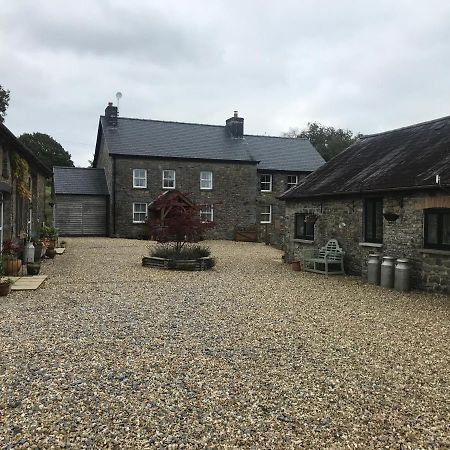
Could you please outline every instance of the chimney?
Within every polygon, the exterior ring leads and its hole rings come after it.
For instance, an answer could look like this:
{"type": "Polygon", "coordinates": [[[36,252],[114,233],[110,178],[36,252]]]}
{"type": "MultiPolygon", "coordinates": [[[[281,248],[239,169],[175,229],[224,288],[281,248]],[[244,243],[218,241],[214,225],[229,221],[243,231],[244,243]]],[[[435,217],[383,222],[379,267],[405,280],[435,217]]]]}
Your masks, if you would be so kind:
{"type": "Polygon", "coordinates": [[[108,126],[112,127],[116,127],[118,123],[118,108],[114,106],[112,102],[109,102],[108,105],[105,110],[105,116],[108,126]]]}
{"type": "Polygon", "coordinates": [[[228,132],[229,135],[233,138],[238,139],[242,139],[244,135],[244,119],[239,117],[238,116],[238,111],[234,111],[234,113],[233,117],[226,120],[226,128],[228,132]]]}

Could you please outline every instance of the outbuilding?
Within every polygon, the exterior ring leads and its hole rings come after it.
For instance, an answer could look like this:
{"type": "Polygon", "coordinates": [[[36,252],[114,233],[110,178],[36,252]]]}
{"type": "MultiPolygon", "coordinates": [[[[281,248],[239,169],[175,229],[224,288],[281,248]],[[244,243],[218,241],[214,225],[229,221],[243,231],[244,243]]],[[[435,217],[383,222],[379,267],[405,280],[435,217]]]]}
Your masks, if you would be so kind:
{"type": "Polygon", "coordinates": [[[61,236],[108,236],[107,222],[109,195],[104,169],[92,168],[54,167],[53,172],[55,225],[58,229],[61,236]]]}

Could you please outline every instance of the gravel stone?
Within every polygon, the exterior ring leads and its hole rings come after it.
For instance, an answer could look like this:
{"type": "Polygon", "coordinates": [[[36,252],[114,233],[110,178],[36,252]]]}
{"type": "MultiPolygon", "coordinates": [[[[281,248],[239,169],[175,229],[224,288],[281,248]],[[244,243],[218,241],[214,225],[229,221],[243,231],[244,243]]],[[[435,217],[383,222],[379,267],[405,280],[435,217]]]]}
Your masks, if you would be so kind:
{"type": "Polygon", "coordinates": [[[44,263],[41,271],[50,277],[38,291],[18,291],[0,300],[0,449],[199,449],[300,449],[450,449],[450,297],[420,292],[401,293],[369,285],[358,277],[327,277],[313,273],[294,272],[281,262],[281,252],[263,244],[207,241],[218,261],[214,270],[203,272],[175,272],[140,266],[142,256],[149,254],[147,241],[98,238],[68,238],[66,253],[44,263]]]}

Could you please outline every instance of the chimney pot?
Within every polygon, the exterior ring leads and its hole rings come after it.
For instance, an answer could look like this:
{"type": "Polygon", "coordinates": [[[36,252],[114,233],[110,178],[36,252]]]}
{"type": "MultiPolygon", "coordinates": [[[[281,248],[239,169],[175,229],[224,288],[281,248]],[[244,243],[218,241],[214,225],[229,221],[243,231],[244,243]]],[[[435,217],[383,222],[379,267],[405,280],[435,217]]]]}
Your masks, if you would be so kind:
{"type": "Polygon", "coordinates": [[[238,116],[238,111],[235,110],[234,113],[234,117],[237,118],[238,116]]]}

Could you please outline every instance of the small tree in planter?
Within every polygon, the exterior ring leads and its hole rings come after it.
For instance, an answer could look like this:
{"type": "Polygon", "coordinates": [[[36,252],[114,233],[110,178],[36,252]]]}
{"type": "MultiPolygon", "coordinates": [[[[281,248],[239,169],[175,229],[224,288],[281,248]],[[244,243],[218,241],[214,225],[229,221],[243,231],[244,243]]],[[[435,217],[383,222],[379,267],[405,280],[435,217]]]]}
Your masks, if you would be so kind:
{"type": "Polygon", "coordinates": [[[152,250],[152,256],[164,254],[166,259],[173,260],[194,260],[200,258],[205,258],[205,247],[188,245],[187,244],[199,241],[203,236],[205,232],[215,226],[214,222],[204,221],[201,220],[199,207],[194,204],[185,193],[175,192],[166,193],[162,195],[152,203],[151,208],[154,215],[146,221],[149,228],[149,238],[162,243],[174,243],[171,245],[166,245],[157,247],[152,250]]]}

